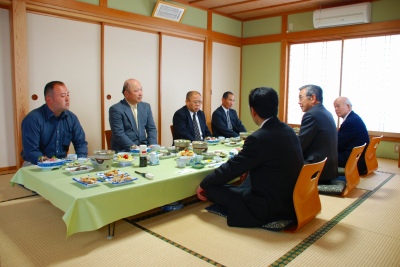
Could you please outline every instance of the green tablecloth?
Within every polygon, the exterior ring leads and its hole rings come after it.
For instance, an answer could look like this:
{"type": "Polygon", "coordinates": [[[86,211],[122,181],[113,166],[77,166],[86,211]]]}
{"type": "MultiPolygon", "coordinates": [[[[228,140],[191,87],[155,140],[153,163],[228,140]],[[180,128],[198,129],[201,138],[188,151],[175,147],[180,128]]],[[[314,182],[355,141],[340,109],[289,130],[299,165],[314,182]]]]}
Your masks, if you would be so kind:
{"type": "MultiPolygon", "coordinates": [[[[195,195],[196,189],[203,178],[215,168],[206,167],[202,169],[196,169],[189,167],[182,169],[177,168],[175,158],[160,159],[160,165],[143,167],[138,167],[138,159],[135,160],[133,166],[119,167],[118,163],[114,163],[113,168],[129,173],[133,177],[139,177],[134,183],[118,186],[114,186],[107,182],[102,183],[98,186],[86,187],[72,180],[72,178],[93,175],[100,171],[96,169],[88,173],[77,175],[72,175],[63,168],[58,170],[44,171],[35,166],[21,167],[11,180],[11,184],[18,183],[36,192],[60,209],[65,212],[63,219],[67,227],[67,237],[78,232],[95,230],[114,221],[131,216],[195,195]],[[133,172],[135,171],[150,172],[156,176],[153,180],[149,180],[133,172]],[[178,173],[183,170],[188,171],[187,173],[178,173]]],[[[208,150],[223,149],[228,152],[230,148],[222,145],[212,146],[208,150]]]]}

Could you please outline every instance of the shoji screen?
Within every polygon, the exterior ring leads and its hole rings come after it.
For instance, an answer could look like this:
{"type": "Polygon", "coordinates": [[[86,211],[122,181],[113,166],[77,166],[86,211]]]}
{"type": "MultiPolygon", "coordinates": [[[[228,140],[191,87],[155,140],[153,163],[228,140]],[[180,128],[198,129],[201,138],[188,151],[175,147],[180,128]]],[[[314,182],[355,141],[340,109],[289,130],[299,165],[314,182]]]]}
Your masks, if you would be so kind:
{"type": "MultiPolygon", "coordinates": [[[[212,94],[211,98],[212,102],[211,107],[211,114],[217,108],[221,105],[221,99],[224,92],[229,91],[233,92],[235,96],[235,103],[233,107],[239,114],[240,94],[240,65],[241,51],[240,47],[228,45],[217,43],[213,43],[212,64],[212,94]]],[[[245,122],[242,123],[246,126],[245,122]]]]}
{"type": "Polygon", "coordinates": [[[16,164],[15,158],[16,158],[15,144],[14,119],[14,110],[12,92],[11,57],[10,40],[10,18],[8,10],[0,8],[0,66],[1,64],[0,73],[0,148],[1,146],[0,155],[0,168],[4,167],[15,166],[16,164]]]}
{"type": "Polygon", "coordinates": [[[161,88],[162,122],[162,133],[161,144],[167,146],[173,143],[170,127],[172,123],[173,114],[180,108],[185,105],[186,94],[188,91],[195,90],[203,94],[203,66],[204,42],[168,36],[162,36],[161,88]]]}
{"type": "Polygon", "coordinates": [[[87,140],[89,144],[89,155],[93,155],[93,151],[101,148],[101,139],[100,80],[100,45],[101,41],[100,34],[100,25],[53,17],[35,14],[28,14],[27,18],[29,91],[30,104],[30,110],[41,106],[44,102],[43,92],[45,84],[53,80],[59,80],[64,82],[69,90],[70,94],[70,110],[77,115],[85,131],[87,140]],[[32,93],[38,95],[38,100],[34,101],[31,98],[32,93]]]}
{"type": "MultiPolygon", "coordinates": [[[[148,102],[151,106],[154,119],[157,127],[158,121],[158,72],[159,54],[158,45],[159,39],[158,34],[108,26],[105,26],[104,33],[104,52],[105,60],[104,65],[105,103],[104,107],[105,119],[105,128],[110,129],[108,117],[109,107],[118,102],[124,98],[122,92],[124,81],[130,78],[134,78],[140,81],[143,89],[143,101],[148,102]],[[111,95],[111,99],[107,100],[107,95],[111,95]]],[[[158,132],[160,136],[159,128],[158,132]]]]}

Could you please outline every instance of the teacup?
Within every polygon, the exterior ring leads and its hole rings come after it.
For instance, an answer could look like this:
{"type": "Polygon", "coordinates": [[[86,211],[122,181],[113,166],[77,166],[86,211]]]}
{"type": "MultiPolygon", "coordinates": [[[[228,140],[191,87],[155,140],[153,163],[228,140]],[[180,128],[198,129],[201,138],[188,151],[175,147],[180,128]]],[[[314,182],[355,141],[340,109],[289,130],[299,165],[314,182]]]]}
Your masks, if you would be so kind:
{"type": "Polygon", "coordinates": [[[218,137],[218,138],[221,143],[225,141],[225,137],[221,136],[218,137]]]}
{"type": "Polygon", "coordinates": [[[184,168],[186,165],[186,159],[183,159],[179,158],[175,161],[177,162],[177,167],[180,168],[184,168]]]}
{"type": "Polygon", "coordinates": [[[77,158],[77,154],[68,154],[67,157],[67,159],[74,161],[77,160],[78,156],[77,158]]]}
{"type": "Polygon", "coordinates": [[[155,165],[159,164],[159,154],[155,152],[151,152],[150,155],[150,156],[149,160],[151,165],[155,165]]]}
{"type": "Polygon", "coordinates": [[[194,161],[198,163],[202,161],[204,157],[205,156],[200,155],[196,155],[194,159],[194,161]]]}
{"type": "Polygon", "coordinates": [[[156,144],[152,145],[151,146],[151,151],[159,151],[161,149],[160,145],[156,144]]]}

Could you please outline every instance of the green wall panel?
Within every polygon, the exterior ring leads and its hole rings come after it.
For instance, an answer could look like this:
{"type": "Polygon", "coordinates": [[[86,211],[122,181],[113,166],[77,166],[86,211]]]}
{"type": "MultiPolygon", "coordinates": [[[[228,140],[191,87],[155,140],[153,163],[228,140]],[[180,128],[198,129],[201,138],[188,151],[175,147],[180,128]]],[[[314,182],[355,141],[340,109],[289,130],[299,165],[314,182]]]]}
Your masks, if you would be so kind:
{"type": "Polygon", "coordinates": [[[269,44],[250,45],[242,47],[242,86],[241,109],[241,119],[246,121],[247,130],[256,130],[258,127],[252,120],[249,110],[248,103],[248,96],[250,91],[254,88],[264,86],[271,87],[279,93],[280,81],[280,63],[281,43],[267,43],[269,44]]]}
{"type": "Polygon", "coordinates": [[[99,5],[99,0],[77,0],[78,2],[82,2],[95,5],[99,5]]]}
{"type": "Polygon", "coordinates": [[[123,11],[129,12],[146,16],[151,16],[152,13],[157,2],[157,0],[128,0],[130,1],[124,0],[108,0],[108,7],[111,8],[123,11]]]}
{"type": "Polygon", "coordinates": [[[394,20],[399,20],[400,18],[400,1],[398,0],[382,0],[380,1],[372,2],[371,13],[371,21],[374,22],[378,22],[394,20]]]}
{"type": "Polygon", "coordinates": [[[186,10],[181,22],[183,24],[200,28],[205,29],[207,29],[207,11],[206,11],[199,9],[189,7],[179,4],[177,4],[181,6],[186,7],[186,10]]]}
{"type": "Polygon", "coordinates": [[[292,14],[288,16],[288,29],[290,23],[293,25],[293,29],[289,32],[297,32],[301,31],[314,30],[313,21],[313,12],[308,12],[304,13],[292,14]]]}
{"type": "Polygon", "coordinates": [[[257,36],[261,36],[281,33],[282,25],[282,19],[279,15],[279,17],[275,17],[256,20],[251,21],[247,21],[243,23],[243,36],[244,38],[257,36]]]}
{"type": "Polygon", "coordinates": [[[222,33],[238,37],[242,37],[242,22],[240,21],[229,18],[215,14],[213,14],[212,17],[212,29],[213,31],[222,33]]]}

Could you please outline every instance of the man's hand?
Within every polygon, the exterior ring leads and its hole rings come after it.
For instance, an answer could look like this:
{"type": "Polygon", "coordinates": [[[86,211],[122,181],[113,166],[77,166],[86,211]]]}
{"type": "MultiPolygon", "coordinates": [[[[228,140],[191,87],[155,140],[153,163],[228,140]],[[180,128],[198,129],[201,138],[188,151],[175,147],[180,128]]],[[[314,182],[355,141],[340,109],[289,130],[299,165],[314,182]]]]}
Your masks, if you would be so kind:
{"type": "Polygon", "coordinates": [[[203,189],[199,186],[196,191],[198,198],[203,201],[207,201],[207,198],[205,197],[205,193],[204,189],[203,189]]]}

